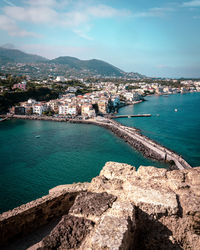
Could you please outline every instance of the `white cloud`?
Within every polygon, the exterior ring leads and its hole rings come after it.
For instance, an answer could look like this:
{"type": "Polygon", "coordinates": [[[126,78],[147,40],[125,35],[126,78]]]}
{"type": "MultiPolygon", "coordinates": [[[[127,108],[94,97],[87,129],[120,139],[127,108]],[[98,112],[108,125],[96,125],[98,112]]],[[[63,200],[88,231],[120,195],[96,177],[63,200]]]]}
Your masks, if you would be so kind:
{"type": "Polygon", "coordinates": [[[57,4],[57,1],[55,0],[27,0],[29,1],[24,1],[24,3],[26,3],[30,5],[37,6],[53,6],[57,4]]]}
{"type": "MultiPolygon", "coordinates": [[[[29,0],[24,2],[24,6],[22,7],[10,5],[10,4],[2,8],[3,14],[4,12],[4,17],[10,19],[10,21],[17,29],[17,25],[21,25],[19,22],[39,24],[41,25],[46,24],[50,26],[60,27],[70,29],[75,33],[81,37],[87,39],[93,39],[87,34],[90,30],[91,24],[94,19],[98,19],[119,17],[123,17],[130,16],[130,11],[126,10],[121,10],[105,5],[100,4],[95,6],[81,1],[73,2],[70,0],[63,1],[59,0],[29,0]],[[65,6],[65,8],[61,8],[61,6],[65,6]]],[[[27,34],[31,34],[28,31],[27,34]]]]}
{"type": "Polygon", "coordinates": [[[184,7],[200,7],[200,0],[195,0],[191,1],[185,2],[183,4],[184,7]]]}
{"type": "Polygon", "coordinates": [[[64,26],[71,27],[73,27],[71,28],[76,27],[82,24],[88,23],[90,19],[88,15],[83,12],[79,11],[70,11],[72,12],[68,12],[62,15],[62,16],[59,21],[58,19],[59,24],[63,25],[64,26]]]}
{"type": "Polygon", "coordinates": [[[143,12],[139,12],[132,15],[135,17],[161,17],[166,15],[166,13],[174,11],[174,9],[172,8],[161,8],[155,7],[143,12]]]}
{"type": "Polygon", "coordinates": [[[77,34],[79,36],[87,40],[93,40],[93,38],[87,34],[90,32],[91,28],[91,26],[89,25],[88,25],[84,26],[84,27],[80,29],[78,28],[73,30],[73,32],[77,34]]]}
{"type": "Polygon", "coordinates": [[[16,7],[15,7],[8,6],[3,9],[5,14],[9,17],[15,20],[19,21],[23,21],[35,23],[45,23],[53,20],[53,19],[57,17],[57,13],[53,9],[46,7],[37,8],[33,7],[32,8],[16,7]]]}
{"type": "Polygon", "coordinates": [[[41,7],[39,6],[49,7],[53,7],[55,8],[59,7],[63,7],[68,5],[74,0],[24,0],[24,4],[27,5],[41,7]]]}
{"type": "Polygon", "coordinates": [[[109,18],[117,16],[126,16],[130,15],[131,12],[127,10],[119,10],[109,6],[103,5],[99,5],[97,6],[92,6],[87,9],[88,14],[95,17],[104,18],[109,18]]]}
{"type": "Polygon", "coordinates": [[[17,26],[13,20],[4,15],[0,15],[0,30],[2,30],[7,31],[9,35],[14,36],[18,36],[23,37],[27,36],[38,37],[38,35],[32,32],[28,32],[28,31],[21,29],[17,26]]]}

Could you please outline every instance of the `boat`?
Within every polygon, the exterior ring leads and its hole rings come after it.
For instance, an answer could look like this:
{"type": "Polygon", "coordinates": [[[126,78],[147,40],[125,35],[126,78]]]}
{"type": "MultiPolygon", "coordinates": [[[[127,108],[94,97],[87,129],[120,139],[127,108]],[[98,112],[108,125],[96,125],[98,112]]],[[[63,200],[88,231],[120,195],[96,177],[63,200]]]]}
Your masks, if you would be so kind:
{"type": "Polygon", "coordinates": [[[179,110],[177,109],[173,110],[176,112],[179,110]]]}
{"type": "Polygon", "coordinates": [[[38,135],[34,137],[39,138],[40,138],[40,135],[38,135]]]}

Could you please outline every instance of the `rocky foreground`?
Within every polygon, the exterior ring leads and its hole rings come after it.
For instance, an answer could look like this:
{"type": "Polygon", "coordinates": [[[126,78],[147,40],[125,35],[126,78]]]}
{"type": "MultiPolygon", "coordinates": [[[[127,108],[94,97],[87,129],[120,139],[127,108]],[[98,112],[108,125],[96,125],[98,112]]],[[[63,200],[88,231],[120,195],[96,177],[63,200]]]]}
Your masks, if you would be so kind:
{"type": "MultiPolygon", "coordinates": [[[[153,167],[140,167],[137,172],[135,167],[125,164],[112,162],[108,162],[97,177],[92,179],[91,183],[80,183],[76,184],[59,186],[49,191],[48,199],[44,198],[42,202],[48,206],[50,197],[62,197],[57,203],[51,204],[52,211],[61,211],[66,201],[64,197],[70,193],[74,195],[74,200],[70,199],[71,204],[69,208],[62,212],[62,217],[52,230],[42,239],[28,248],[31,249],[120,249],[193,249],[195,250],[200,249],[200,168],[170,171],[153,167]]],[[[8,228],[15,215],[23,212],[27,209],[33,211],[33,204],[29,205],[24,205],[13,213],[12,211],[4,213],[0,217],[0,229],[5,230],[6,223],[8,228]]],[[[23,227],[27,227],[31,220],[36,220],[39,212],[45,217],[45,206],[40,212],[41,208],[29,222],[24,223],[23,227]]],[[[23,214],[21,220],[25,218],[23,214]]],[[[4,239],[7,237],[4,233],[4,239]]]]}

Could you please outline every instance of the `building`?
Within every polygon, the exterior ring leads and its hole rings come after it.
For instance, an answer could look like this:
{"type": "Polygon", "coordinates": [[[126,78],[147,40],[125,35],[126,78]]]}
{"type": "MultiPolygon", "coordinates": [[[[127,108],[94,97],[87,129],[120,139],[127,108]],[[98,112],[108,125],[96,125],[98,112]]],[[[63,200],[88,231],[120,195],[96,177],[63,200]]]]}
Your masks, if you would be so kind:
{"type": "Polygon", "coordinates": [[[74,116],[76,116],[78,113],[78,109],[77,105],[69,105],[68,108],[68,114],[74,116]]]}
{"type": "Polygon", "coordinates": [[[16,89],[17,88],[25,91],[27,86],[26,85],[26,81],[22,81],[24,82],[16,84],[13,85],[13,89],[16,89]]]}
{"type": "Polygon", "coordinates": [[[134,101],[138,101],[143,100],[143,97],[141,95],[137,93],[133,93],[133,97],[132,100],[134,101]]]}
{"type": "Polygon", "coordinates": [[[90,117],[95,117],[96,115],[96,113],[92,105],[90,104],[83,104],[81,108],[81,112],[82,116],[88,117],[92,118],[90,117]]]}
{"type": "Polygon", "coordinates": [[[14,114],[17,115],[25,115],[25,107],[20,106],[16,106],[14,109],[14,114]]]}
{"type": "Polygon", "coordinates": [[[163,87],[156,87],[155,90],[156,94],[163,94],[163,87]]]}
{"type": "Polygon", "coordinates": [[[125,91],[124,96],[127,101],[133,101],[133,93],[131,92],[126,92],[125,91]]]}
{"type": "Polygon", "coordinates": [[[60,102],[57,100],[50,100],[47,104],[51,110],[53,110],[55,112],[59,112],[59,108],[60,102]]]}
{"type": "Polygon", "coordinates": [[[59,115],[67,115],[68,113],[68,105],[64,104],[65,105],[60,105],[58,106],[59,110],[59,115]]]}
{"type": "Polygon", "coordinates": [[[42,115],[43,112],[46,111],[47,111],[47,105],[45,104],[40,103],[36,104],[32,106],[33,110],[34,115],[35,114],[42,115]]]}
{"type": "Polygon", "coordinates": [[[77,105],[63,104],[65,105],[59,105],[59,114],[62,115],[70,115],[74,116],[78,115],[78,109],[77,105]]]}
{"type": "Polygon", "coordinates": [[[28,99],[27,103],[31,105],[33,105],[37,103],[37,101],[33,99],[28,99]]]}
{"type": "Polygon", "coordinates": [[[67,80],[62,76],[57,76],[55,81],[58,82],[65,82],[67,80]]]}
{"type": "Polygon", "coordinates": [[[106,100],[99,100],[98,103],[98,107],[99,113],[104,114],[108,113],[107,112],[107,107],[108,101],[106,100]]]}

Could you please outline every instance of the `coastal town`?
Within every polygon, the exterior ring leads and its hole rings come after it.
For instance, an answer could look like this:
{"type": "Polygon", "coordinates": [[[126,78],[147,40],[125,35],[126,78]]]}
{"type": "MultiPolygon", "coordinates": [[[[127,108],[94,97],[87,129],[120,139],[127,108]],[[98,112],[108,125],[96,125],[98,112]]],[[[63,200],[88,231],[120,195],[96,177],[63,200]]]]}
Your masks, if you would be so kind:
{"type": "MultiPolygon", "coordinates": [[[[26,115],[49,116],[64,118],[68,118],[85,119],[92,118],[98,115],[104,115],[112,113],[117,113],[119,108],[129,104],[133,104],[144,101],[144,97],[147,95],[163,95],[166,97],[171,94],[193,92],[200,92],[200,81],[196,80],[183,80],[181,81],[168,79],[164,82],[159,80],[139,79],[135,80],[127,79],[103,79],[68,79],[63,76],[58,76],[53,79],[51,78],[44,80],[31,81],[27,76],[20,78],[8,87],[1,85],[0,87],[1,95],[8,93],[21,93],[22,95],[31,89],[40,89],[57,90],[57,98],[47,98],[50,100],[37,100],[37,98],[27,98],[27,100],[16,103],[9,108],[8,114],[13,115],[26,115]]],[[[1,83],[8,81],[13,76],[7,75],[1,75],[0,77],[1,83]]]]}

